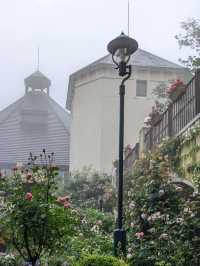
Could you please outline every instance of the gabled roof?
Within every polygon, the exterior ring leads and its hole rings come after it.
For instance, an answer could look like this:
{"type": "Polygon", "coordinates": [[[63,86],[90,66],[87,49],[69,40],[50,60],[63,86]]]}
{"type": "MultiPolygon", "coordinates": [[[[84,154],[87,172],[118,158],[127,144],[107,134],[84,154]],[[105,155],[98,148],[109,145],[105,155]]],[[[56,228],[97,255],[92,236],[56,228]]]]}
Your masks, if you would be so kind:
{"type": "Polygon", "coordinates": [[[33,78],[42,78],[48,81],[50,81],[43,73],[38,70],[36,71],[26,78],[25,77],[25,81],[28,80],[32,79],[33,78]]]}
{"type": "MultiPolygon", "coordinates": [[[[0,112],[0,124],[4,122],[12,113],[22,110],[22,109],[26,111],[31,111],[36,109],[40,111],[53,111],[64,127],[68,132],[70,129],[70,112],[67,110],[63,108],[57,103],[47,94],[42,91],[42,90],[38,92],[39,91],[34,91],[28,92],[26,90],[26,94],[21,98],[0,112]]],[[[26,86],[32,86],[33,90],[36,85],[36,88],[41,89],[49,87],[51,83],[50,79],[46,77],[43,73],[38,70],[37,70],[29,76],[24,80],[26,86]]]]}
{"type": "Polygon", "coordinates": [[[26,86],[39,89],[48,88],[50,87],[51,83],[50,79],[49,79],[42,73],[38,70],[36,71],[32,74],[26,78],[25,78],[24,82],[26,86]]]}
{"type": "MultiPolygon", "coordinates": [[[[183,68],[181,65],[171,62],[165,59],[153,54],[141,49],[139,49],[131,56],[130,63],[135,66],[154,67],[177,68],[183,68]]],[[[93,63],[94,64],[102,63],[109,64],[113,64],[111,55],[110,54],[106,56],[93,63]]]]}
{"type": "Polygon", "coordinates": [[[69,131],[70,129],[70,112],[63,108],[50,97],[46,95],[32,95],[28,94],[18,100],[0,112],[0,124],[7,120],[9,116],[16,112],[20,111],[22,108],[26,108],[26,110],[30,109],[35,108],[35,102],[37,102],[37,109],[41,109],[45,105],[47,104],[47,108],[52,110],[56,115],[66,130],[69,131]],[[32,99],[35,98],[37,99],[32,99]]]}
{"type": "Polygon", "coordinates": [[[54,111],[57,116],[62,123],[66,130],[70,131],[71,116],[69,111],[63,108],[56,102],[50,97],[49,98],[49,104],[54,111]]]}
{"type": "MultiPolygon", "coordinates": [[[[153,54],[141,49],[138,49],[131,57],[130,61],[131,65],[138,67],[151,68],[155,68],[183,70],[184,72],[185,68],[184,67],[178,64],[169,61],[165,59],[153,54]]],[[[71,108],[74,92],[74,78],[78,75],[94,67],[94,68],[98,66],[99,65],[113,65],[112,58],[113,57],[109,54],[105,56],[96,61],[81,69],[71,75],[70,78],[68,88],[67,98],[66,107],[69,111],[71,108]]]]}
{"type": "Polygon", "coordinates": [[[17,108],[23,103],[23,97],[19,99],[13,103],[9,105],[9,106],[4,109],[0,111],[0,124],[7,120],[8,118],[12,113],[16,112],[17,108]]]}
{"type": "Polygon", "coordinates": [[[59,105],[49,96],[49,88],[51,81],[40,72],[36,71],[32,75],[25,79],[25,95],[21,98],[0,112],[0,126],[1,130],[0,141],[0,167],[10,167],[15,161],[19,161],[26,163],[30,151],[38,155],[44,147],[49,152],[54,151],[56,155],[55,162],[61,169],[66,170],[69,165],[70,126],[70,112],[59,105]]]}

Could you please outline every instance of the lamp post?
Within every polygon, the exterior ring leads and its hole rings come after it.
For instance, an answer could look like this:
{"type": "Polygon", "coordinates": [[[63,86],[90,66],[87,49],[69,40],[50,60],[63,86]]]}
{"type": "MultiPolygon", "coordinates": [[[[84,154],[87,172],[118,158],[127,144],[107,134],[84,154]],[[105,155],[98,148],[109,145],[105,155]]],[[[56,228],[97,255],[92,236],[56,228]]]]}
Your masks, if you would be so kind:
{"type": "Polygon", "coordinates": [[[112,57],[114,63],[117,67],[120,77],[123,77],[119,88],[120,102],[119,130],[119,155],[118,178],[118,208],[117,227],[114,232],[114,255],[117,257],[119,249],[126,256],[126,232],[123,228],[123,159],[124,137],[124,106],[125,86],[125,82],[130,78],[132,71],[131,65],[128,65],[131,55],[138,49],[138,45],[137,41],[127,36],[122,32],[120,36],[119,36],[113,40],[108,44],[107,48],[112,57]]]}

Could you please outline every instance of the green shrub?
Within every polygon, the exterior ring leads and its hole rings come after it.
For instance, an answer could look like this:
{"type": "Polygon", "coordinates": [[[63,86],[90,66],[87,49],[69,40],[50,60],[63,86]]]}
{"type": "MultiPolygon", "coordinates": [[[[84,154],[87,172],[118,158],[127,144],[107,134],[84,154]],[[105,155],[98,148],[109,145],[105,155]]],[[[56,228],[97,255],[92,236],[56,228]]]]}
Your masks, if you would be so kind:
{"type": "Polygon", "coordinates": [[[49,257],[51,258],[47,259],[46,264],[43,262],[44,265],[53,266],[60,266],[67,265],[74,266],[75,264],[74,259],[70,257],[62,255],[56,255],[58,256],[49,257]]]}
{"type": "Polygon", "coordinates": [[[94,255],[90,255],[88,256],[83,258],[77,265],[78,266],[127,266],[127,264],[121,260],[118,260],[118,259],[111,256],[106,256],[94,255]]]}
{"type": "Polygon", "coordinates": [[[6,255],[4,256],[0,256],[0,266],[17,266],[17,263],[14,257],[15,256],[10,255],[6,255]]]}
{"type": "Polygon", "coordinates": [[[154,265],[157,266],[171,266],[171,263],[167,263],[163,261],[159,261],[161,262],[158,262],[154,265]]]}

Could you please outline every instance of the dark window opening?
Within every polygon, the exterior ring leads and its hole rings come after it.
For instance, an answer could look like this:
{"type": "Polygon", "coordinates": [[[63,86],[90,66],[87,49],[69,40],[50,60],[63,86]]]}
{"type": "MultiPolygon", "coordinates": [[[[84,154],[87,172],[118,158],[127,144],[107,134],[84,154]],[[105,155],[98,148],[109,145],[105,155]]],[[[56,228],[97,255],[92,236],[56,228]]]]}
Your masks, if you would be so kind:
{"type": "Polygon", "coordinates": [[[137,80],[136,83],[136,97],[146,97],[147,95],[147,81],[145,80],[137,80]]]}

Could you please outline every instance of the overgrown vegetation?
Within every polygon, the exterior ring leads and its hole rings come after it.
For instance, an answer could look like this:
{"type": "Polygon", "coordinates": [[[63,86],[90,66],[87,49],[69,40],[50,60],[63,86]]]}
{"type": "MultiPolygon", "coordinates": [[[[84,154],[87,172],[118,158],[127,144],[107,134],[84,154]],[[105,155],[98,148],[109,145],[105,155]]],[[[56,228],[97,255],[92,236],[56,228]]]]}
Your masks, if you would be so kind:
{"type": "MultiPolygon", "coordinates": [[[[3,265],[21,265],[21,259],[31,260],[34,258],[33,264],[40,260],[41,265],[62,266],[66,262],[73,266],[90,265],[127,265],[123,262],[112,257],[113,250],[112,246],[113,232],[115,225],[113,212],[115,207],[115,191],[112,186],[111,179],[107,176],[102,176],[93,172],[76,173],[65,194],[56,196],[56,186],[54,181],[57,171],[55,166],[46,164],[39,168],[35,163],[30,169],[14,169],[14,176],[8,179],[1,178],[1,183],[7,195],[1,213],[1,217],[5,227],[4,238],[10,239],[10,245],[8,250],[14,257],[1,257],[3,265]],[[41,253],[36,253],[39,248],[43,240],[41,253]],[[104,199],[102,206],[99,205],[99,199],[104,199]],[[43,229],[48,235],[42,234],[43,229]]],[[[186,134],[185,137],[172,140],[165,140],[149,154],[135,163],[133,170],[126,174],[124,191],[125,197],[125,219],[128,241],[128,251],[126,263],[131,266],[186,266],[190,265],[199,266],[200,259],[200,194],[192,188],[182,183],[174,182],[172,178],[174,172],[182,174],[180,164],[181,158],[180,147],[192,141],[200,135],[197,127],[186,134]]],[[[188,169],[193,177],[194,184],[199,190],[200,179],[198,162],[196,162],[188,169]]]]}
{"type": "Polygon", "coordinates": [[[1,184],[2,190],[6,192],[4,204],[4,212],[1,216],[1,224],[3,224],[5,232],[12,246],[18,253],[24,261],[29,261],[34,266],[44,254],[48,256],[60,249],[62,249],[69,239],[74,233],[75,218],[70,207],[69,199],[65,198],[56,200],[54,194],[55,188],[55,178],[58,173],[58,168],[52,165],[52,155],[47,158],[44,150],[43,152],[44,162],[43,166],[40,167],[35,164],[36,157],[30,157],[30,168],[25,169],[20,167],[20,168],[13,168],[13,176],[9,178],[1,178],[1,184]]]}
{"type": "MultiPolygon", "coordinates": [[[[10,257],[6,255],[0,258],[0,262],[4,265],[21,265],[23,261],[29,262],[34,266],[40,261],[43,265],[62,265],[65,261],[70,262],[79,261],[82,256],[95,253],[112,255],[112,246],[113,218],[112,213],[106,213],[102,211],[105,207],[107,212],[109,205],[103,204],[102,210],[98,210],[98,202],[97,192],[100,190],[103,200],[109,191],[110,194],[105,198],[109,200],[111,195],[110,186],[105,186],[111,182],[105,179],[97,180],[97,175],[89,181],[83,181],[83,185],[88,184],[87,193],[81,195],[85,195],[85,201],[89,200],[87,205],[78,205],[79,201],[74,201],[73,205],[69,194],[57,195],[56,181],[58,173],[58,169],[53,164],[53,155],[47,155],[44,150],[40,160],[40,167],[37,163],[37,158],[31,155],[28,168],[21,166],[13,169],[13,176],[0,178],[1,191],[4,191],[2,200],[0,221],[2,226],[1,231],[3,239],[6,239],[7,251],[16,254],[10,257]],[[97,184],[99,185],[96,195],[93,191],[97,184]]],[[[81,194],[83,187],[79,186],[75,191],[71,189],[72,199],[76,198],[75,193],[81,194]]]]}
{"type": "Polygon", "coordinates": [[[112,212],[116,199],[116,193],[115,189],[112,184],[112,177],[105,174],[100,174],[97,172],[87,168],[82,171],[73,173],[70,177],[71,181],[66,188],[66,192],[71,195],[71,199],[74,206],[80,208],[94,208],[100,211],[108,212],[112,212]]]}
{"type": "Polygon", "coordinates": [[[131,265],[168,265],[173,266],[178,265],[182,266],[193,265],[199,265],[200,261],[200,238],[198,233],[200,230],[200,194],[194,193],[192,188],[178,184],[173,184],[173,180],[171,180],[172,172],[177,168],[177,151],[179,142],[176,140],[174,141],[165,141],[159,148],[155,149],[153,153],[147,155],[144,159],[137,162],[134,168],[134,172],[129,178],[129,187],[131,187],[128,193],[128,206],[126,214],[126,221],[128,230],[129,242],[128,257],[131,265]]]}

